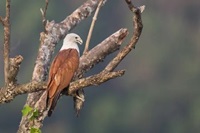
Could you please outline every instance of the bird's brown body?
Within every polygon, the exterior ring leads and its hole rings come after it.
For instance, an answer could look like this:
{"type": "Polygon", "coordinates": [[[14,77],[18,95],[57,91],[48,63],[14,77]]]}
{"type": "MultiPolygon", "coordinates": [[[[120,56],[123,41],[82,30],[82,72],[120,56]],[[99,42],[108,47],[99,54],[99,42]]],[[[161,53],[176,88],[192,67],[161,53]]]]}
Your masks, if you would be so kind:
{"type": "Polygon", "coordinates": [[[78,68],[79,64],[79,50],[77,44],[82,44],[82,42],[81,38],[77,35],[73,33],[69,34],[68,34],[65,39],[63,45],[61,49],[57,55],[54,59],[51,65],[50,69],[48,82],[47,87],[47,102],[48,116],[51,116],[52,112],[54,109],[62,91],[64,91],[69,85],[74,75],[74,74],[78,68]]]}

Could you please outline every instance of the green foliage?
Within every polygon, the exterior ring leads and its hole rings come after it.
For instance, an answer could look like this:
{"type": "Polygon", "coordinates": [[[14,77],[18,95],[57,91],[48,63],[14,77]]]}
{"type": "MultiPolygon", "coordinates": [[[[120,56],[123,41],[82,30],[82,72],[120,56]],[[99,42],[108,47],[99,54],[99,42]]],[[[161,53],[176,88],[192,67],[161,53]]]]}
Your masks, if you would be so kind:
{"type": "Polygon", "coordinates": [[[32,120],[36,119],[39,115],[39,111],[37,109],[33,109],[33,108],[27,105],[23,107],[25,108],[22,109],[22,115],[25,116],[29,115],[29,119],[32,120]]]}
{"type": "Polygon", "coordinates": [[[30,120],[32,120],[36,119],[39,115],[39,111],[36,109],[35,109],[31,112],[30,116],[30,120]]]}
{"type": "Polygon", "coordinates": [[[22,115],[25,116],[26,116],[32,112],[33,108],[27,105],[23,107],[25,108],[22,109],[22,115]]]}
{"type": "MultiPolygon", "coordinates": [[[[28,115],[29,116],[29,120],[32,121],[35,119],[39,116],[39,111],[37,109],[33,109],[33,108],[27,105],[23,107],[25,108],[22,109],[22,114],[23,116],[27,116],[28,115]]],[[[40,129],[32,127],[31,126],[30,132],[33,133],[42,133],[40,129]]]]}
{"type": "Polygon", "coordinates": [[[25,108],[22,109],[22,115],[25,116],[29,115],[29,119],[32,120],[36,119],[39,115],[39,111],[37,109],[33,109],[33,108],[27,105],[23,107],[25,108]]]}
{"type": "Polygon", "coordinates": [[[42,133],[40,129],[36,128],[34,128],[32,127],[30,131],[30,133],[42,133]]]}

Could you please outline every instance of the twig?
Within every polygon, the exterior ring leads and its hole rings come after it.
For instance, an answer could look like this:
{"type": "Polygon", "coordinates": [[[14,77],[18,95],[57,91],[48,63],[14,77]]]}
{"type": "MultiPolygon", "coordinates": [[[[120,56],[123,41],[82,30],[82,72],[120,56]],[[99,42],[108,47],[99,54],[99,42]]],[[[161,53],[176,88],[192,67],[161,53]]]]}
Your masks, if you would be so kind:
{"type": "Polygon", "coordinates": [[[42,8],[40,8],[40,9],[42,16],[42,21],[44,28],[45,33],[46,31],[46,29],[45,28],[47,20],[46,19],[46,15],[49,2],[49,0],[45,0],[45,5],[44,12],[42,8]]]}
{"type": "Polygon", "coordinates": [[[101,6],[102,6],[103,2],[103,0],[100,0],[100,1],[93,17],[93,18],[90,28],[88,34],[86,42],[84,52],[83,50],[83,54],[84,54],[88,51],[91,38],[95,23],[97,19],[98,14],[101,6]]]}
{"type": "Polygon", "coordinates": [[[138,11],[140,11],[141,14],[145,9],[145,6],[144,5],[139,7],[134,6],[132,2],[130,1],[132,0],[125,0],[130,10],[134,13],[138,11]]]}
{"type": "Polygon", "coordinates": [[[5,85],[7,86],[9,83],[9,69],[10,65],[9,61],[10,47],[10,0],[6,0],[6,14],[5,18],[3,22],[4,30],[4,71],[5,85]]]}

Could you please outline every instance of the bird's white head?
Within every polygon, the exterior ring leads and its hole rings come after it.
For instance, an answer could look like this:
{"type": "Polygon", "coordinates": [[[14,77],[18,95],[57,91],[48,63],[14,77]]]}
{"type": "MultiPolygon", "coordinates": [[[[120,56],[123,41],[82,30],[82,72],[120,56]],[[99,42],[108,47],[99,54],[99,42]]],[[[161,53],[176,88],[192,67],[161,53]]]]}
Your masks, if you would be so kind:
{"type": "Polygon", "coordinates": [[[69,48],[73,49],[76,49],[79,53],[79,49],[77,44],[80,44],[80,46],[83,42],[80,36],[74,33],[69,33],[69,35],[68,33],[64,39],[63,44],[63,45],[60,50],[60,51],[66,49],[71,49],[69,48]]]}

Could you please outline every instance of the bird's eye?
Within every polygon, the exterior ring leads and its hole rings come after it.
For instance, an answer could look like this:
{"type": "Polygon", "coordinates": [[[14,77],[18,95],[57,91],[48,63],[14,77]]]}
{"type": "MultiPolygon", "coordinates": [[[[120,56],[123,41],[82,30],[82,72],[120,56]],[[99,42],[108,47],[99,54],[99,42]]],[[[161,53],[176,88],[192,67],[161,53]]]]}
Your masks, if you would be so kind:
{"type": "Polygon", "coordinates": [[[78,39],[78,37],[75,37],[75,39],[78,39]]]}

